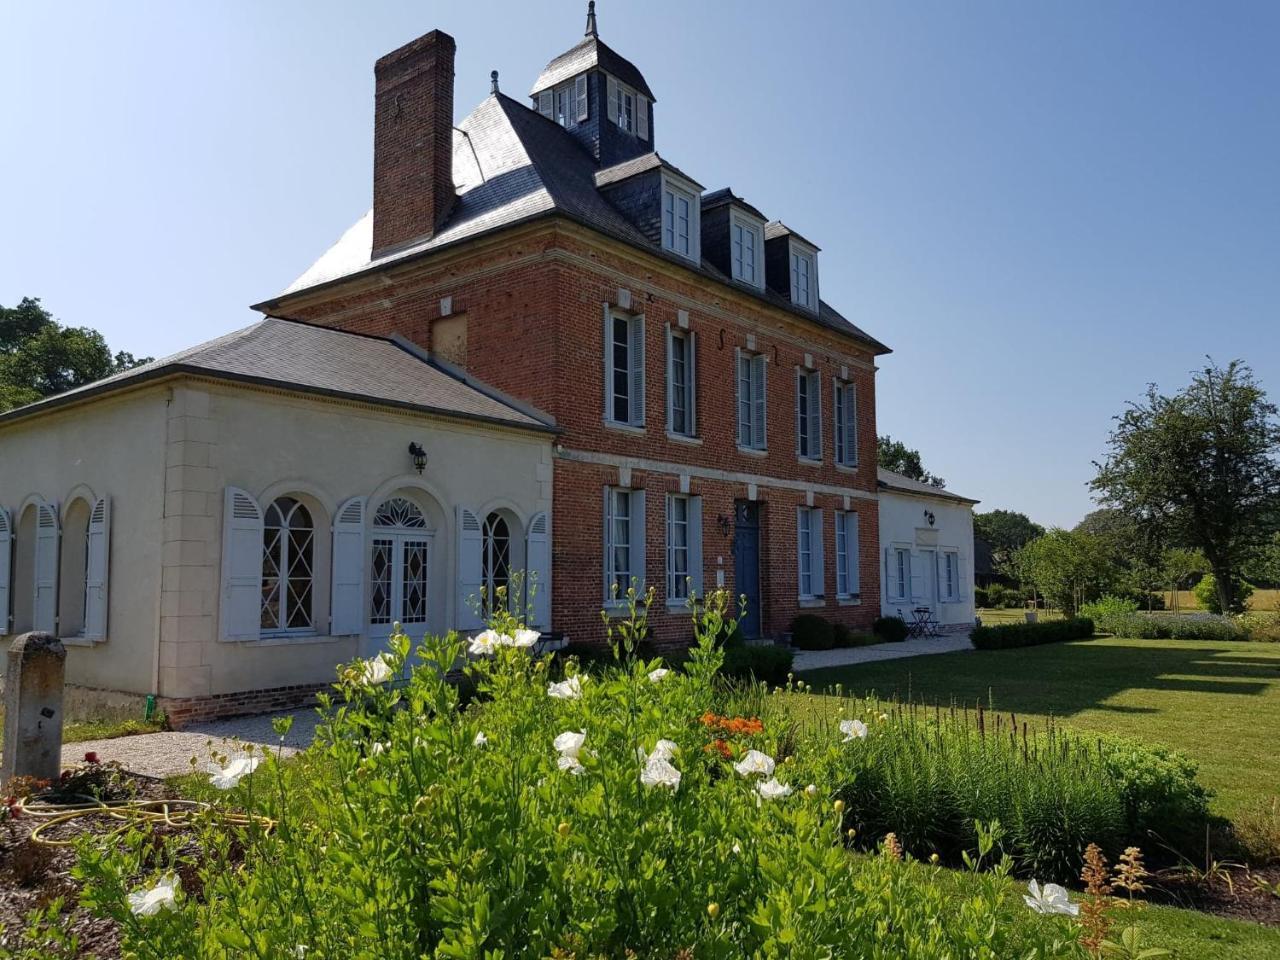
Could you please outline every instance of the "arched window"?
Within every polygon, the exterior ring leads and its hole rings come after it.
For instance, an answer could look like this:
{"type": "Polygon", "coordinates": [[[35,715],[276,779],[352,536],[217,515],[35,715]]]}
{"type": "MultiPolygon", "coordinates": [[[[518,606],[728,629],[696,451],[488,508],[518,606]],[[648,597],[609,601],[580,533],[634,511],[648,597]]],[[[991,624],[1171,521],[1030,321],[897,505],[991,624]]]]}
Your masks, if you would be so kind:
{"type": "Polygon", "coordinates": [[[276,499],[265,511],[263,533],[261,629],[265,632],[305,631],[314,629],[313,606],[314,584],[314,526],[311,514],[305,505],[288,496],[276,499]]]}
{"type": "Polygon", "coordinates": [[[411,529],[422,529],[426,527],[425,517],[420,508],[412,501],[403,497],[393,497],[379,506],[374,517],[374,525],[382,527],[397,527],[411,529]]]}
{"type": "MultiPolygon", "coordinates": [[[[484,611],[486,616],[493,611],[498,589],[510,589],[511,548],[510,530],[506,519],[497,512],[491,512],[483,523],[482,564],[484,611]]],[[[517,598],[507,597],[508,607],[517,598]]]]}
{"type": "Polygon", "coordinates": [[[392,623],[397,622],[411,635],[424,627],[427,620],[429,539],[426,516],[416,503],[405,497],[392,497],[381,504],[374,513],[372,534],[369,541],[370,615],[371,634],[386,636],[392,623]]]}
{"type": "Polygon", "coordinates": [[[59,635],[70,638],[81,637],[85,633],[86,590],[88,567],[89,526],[91,506],[85,499],[77,498],[67,507],[62,525],[61,563],[59,597],[59,635]]]}

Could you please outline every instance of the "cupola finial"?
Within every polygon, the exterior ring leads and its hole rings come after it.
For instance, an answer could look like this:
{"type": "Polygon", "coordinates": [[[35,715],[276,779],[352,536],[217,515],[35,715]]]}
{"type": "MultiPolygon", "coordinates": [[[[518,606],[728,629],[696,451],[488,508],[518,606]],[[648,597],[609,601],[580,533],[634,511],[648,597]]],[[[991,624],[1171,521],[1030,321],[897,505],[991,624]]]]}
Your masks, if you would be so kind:
{"type": "Polygon", "coordinates": [[[588,5],[588,9],[586,30],[584,35],[593,38],[598,37],[598,32],[596,15],[595,10],[595,0],[589,0],[588,5]]]}
{"type": "Polygon", "coordinates": [[[495,95],[499,93],[499,72],[496,70],[492,70],[490,75],[491,81],[491,93],[495,95]]]}

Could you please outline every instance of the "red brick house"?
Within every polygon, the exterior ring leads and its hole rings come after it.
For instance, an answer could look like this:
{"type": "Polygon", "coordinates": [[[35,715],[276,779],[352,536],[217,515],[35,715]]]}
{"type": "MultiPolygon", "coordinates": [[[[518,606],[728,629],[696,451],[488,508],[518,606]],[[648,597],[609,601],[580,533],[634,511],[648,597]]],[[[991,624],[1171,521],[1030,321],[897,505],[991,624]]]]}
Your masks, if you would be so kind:
{"type": "MultiPolygon", "coordinates": [[[[600,40],[592,10],[584,40],[551,61],[525,98],[500,93],[495,72],[490,95],[454,126],[454,39],[436,30],[389,54],[376,63],[373,208],[285,292],[255,307],[265,314],[361,334],[402,337],[458,371],[550,416],[558,433],[549,470],[552,483],[550,627],[576,641],[601,638],[600,608],[629,586],[652,585],[658,597],[650,618],[658,642],[675,643],[689,638],[686,594],[724,585],[747,597],[746,633],[779,636],[802,610],[865,629],[879,613],[880,558],[876,496],[875,360],[889,350],[820,299],[818,246],[725,188],[711,191],[657,152],[657,99],[639,70],[600,40]]],[[[495,555],[487,518],[478,571],[458,566],[459,592],[501,579],[510,561],[495,555]]]]}

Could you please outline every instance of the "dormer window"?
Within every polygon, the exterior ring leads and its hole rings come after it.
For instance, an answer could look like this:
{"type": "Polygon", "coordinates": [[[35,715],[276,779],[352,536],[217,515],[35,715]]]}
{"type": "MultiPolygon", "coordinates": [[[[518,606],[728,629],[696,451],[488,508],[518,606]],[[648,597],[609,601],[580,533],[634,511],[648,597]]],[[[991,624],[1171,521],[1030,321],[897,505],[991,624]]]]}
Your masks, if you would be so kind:
{"type": "Polygon", "coordinates": [[[606,74],[606,100],[609,120],[616,124],[620,129],[644,140],[649,139],[649,102],[647,98],[612,76],[606,74]]]}
{"type": "Polygon", "coordinates": [[[566,128],[574,126],[588,118],[587,76],[583,74],[552,89],[541,91],[537,96],[539,112],[566,128]]]}
{"type": "Polygon", "coordinates": [[[664,170],[662,178],[662,248],[696,262],[700,260],[699,213],[699,193],[693,185],[679,179],[664,170]]]}
{"type": "Polygon", "coordinates": [[[790,252],[790,282],[792,302],[796,305],[815,312],[818,310],[818,300],[816,258],[815,251],[802,247],[792,240],[790,252]]]}
{"type": "Polygon", "coordinates": [[[761,289],[764,283],[764,257],[763,224],[735,211],[730,217],[730,260],[733,279],[746,283],[761,289]]]}

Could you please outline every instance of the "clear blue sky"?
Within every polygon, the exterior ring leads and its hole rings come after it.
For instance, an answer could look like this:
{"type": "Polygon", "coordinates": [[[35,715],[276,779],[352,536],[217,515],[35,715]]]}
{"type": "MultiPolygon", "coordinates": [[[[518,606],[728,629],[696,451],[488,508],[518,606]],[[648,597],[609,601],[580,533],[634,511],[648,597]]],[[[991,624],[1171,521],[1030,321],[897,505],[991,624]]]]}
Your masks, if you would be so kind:
{"type": "MultiPolygon", "coordinates": [[[[726,185],[820,244],[823,297],[896,350],[880,364],[879,429],[911,444],[958,491],[1054,524],[1072,524],[1091,506],[1085,486],[1114,415],[1150,381],[1177,387],[1204,356],[1247,358],[1275,396],[1280,385],[1280,3],[1092,2],[599,2],[601,37],[638,64],[655,92],[657,149],[711,188],[726,185]]],[[[413,3],[8,3],[0,7],[0,304],[38,295],[62,322],[100,328],[114,348],[159,356],[253,321],[246,306],[281,290],[370,206],[374,59],[435,26],[457,37],[456,113],[460,118],[486,95],[493,67],[509,94],[524,96],[543,64],[581,38],[586,3],[416,2],[413,3]]]]}

